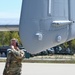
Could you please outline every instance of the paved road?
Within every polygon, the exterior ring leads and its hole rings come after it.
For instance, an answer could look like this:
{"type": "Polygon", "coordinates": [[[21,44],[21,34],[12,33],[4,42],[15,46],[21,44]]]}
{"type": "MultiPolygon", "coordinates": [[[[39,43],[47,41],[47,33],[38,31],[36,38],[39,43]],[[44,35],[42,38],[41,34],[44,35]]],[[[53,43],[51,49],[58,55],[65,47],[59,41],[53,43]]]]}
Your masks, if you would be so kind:
{"type": "MultiPolygon", "coordinates": [[[[22,75],[75,75],[75,64],[57,64],[43,63],[23,63],[22,71],[22,75]]],[[[2,75],[2,72],[4,68],[5,63],[0,63],[0,75],[2,75]]]]}

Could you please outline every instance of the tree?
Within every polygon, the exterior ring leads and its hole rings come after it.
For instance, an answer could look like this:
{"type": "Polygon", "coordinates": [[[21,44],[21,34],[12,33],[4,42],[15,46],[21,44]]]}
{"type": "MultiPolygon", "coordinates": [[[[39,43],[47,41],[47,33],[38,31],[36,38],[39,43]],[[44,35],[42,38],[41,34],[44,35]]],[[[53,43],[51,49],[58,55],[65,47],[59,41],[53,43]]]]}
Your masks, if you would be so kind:
{"type": "Polygon", "coordinates": [[[21,44],[20,37],[19,36],[19,32],[15,31],[8,31],[4,32],[0,32],[0,46],[5,45],[9,45],[11,39],[14,38],[18,39],[20,44],[21,44]]]}

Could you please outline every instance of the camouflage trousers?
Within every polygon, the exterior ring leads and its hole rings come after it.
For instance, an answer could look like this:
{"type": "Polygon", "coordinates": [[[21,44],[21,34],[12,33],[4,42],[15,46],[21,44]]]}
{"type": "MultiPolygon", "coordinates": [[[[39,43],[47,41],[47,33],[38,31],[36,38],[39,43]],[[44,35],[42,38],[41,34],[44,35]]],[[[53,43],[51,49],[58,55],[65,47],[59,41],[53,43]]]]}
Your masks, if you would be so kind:
{"type": "Polygon", "coordinates": [[[11,73],[6,73],[2,75],[21,75],[21,73],[13,73],[15,74],[11,73]]]}
{"type": "Polygon", "coordinates": [[[10,69],[4,69],[3,75],[21,75],[21,69],[17,68],[13,68],[15,69],[12,68],[10,69]]]}

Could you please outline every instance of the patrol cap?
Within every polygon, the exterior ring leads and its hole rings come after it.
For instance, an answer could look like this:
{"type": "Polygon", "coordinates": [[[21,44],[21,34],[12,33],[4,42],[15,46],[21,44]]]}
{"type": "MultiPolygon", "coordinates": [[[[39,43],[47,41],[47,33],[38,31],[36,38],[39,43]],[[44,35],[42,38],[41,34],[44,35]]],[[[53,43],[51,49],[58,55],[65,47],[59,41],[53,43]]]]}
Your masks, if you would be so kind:
{"type": "Polygon", "coordinates": [[[18,39],[14,38],[10,40],[12,41],[16,41],[16,46],[19,47],[18,39]]]}
{"type": "Polygon", "coordinates": [[[11,40],[11,41],[15,41],[18,42],[18,39],[14,38],[12,39],[11,40]]]}

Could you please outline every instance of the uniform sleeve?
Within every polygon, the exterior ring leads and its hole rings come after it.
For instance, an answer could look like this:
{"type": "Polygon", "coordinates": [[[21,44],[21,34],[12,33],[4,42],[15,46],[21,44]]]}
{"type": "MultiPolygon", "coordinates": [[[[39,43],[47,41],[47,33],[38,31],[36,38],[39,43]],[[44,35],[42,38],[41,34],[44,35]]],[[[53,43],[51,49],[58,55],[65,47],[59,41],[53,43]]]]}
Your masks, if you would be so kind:
{"type": "Polygon", "coordinates": [[[16,51],[18,50],[12,50],[13,55],[18,59],[20,59],[24,58],[24,51],[20,50],[16,51]]]}
{"type": "Polygon", "coordinates": [[[8,51],[7,55],[7,59],[6,62],[9,63],[11,62],[11,58],[12,52],[10,51],[12,50],[8,51]]]}

